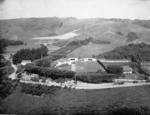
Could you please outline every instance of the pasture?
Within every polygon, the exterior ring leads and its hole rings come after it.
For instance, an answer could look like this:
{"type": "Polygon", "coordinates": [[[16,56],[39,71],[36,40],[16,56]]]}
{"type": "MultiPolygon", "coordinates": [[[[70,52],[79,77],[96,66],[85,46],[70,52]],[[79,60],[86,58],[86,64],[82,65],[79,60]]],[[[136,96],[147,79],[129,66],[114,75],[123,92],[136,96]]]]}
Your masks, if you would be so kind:
{"type": "Polygon", "coordinates": [[[114,108],[126,107],[131,108],[138,107],[142,106],[150,108],[150,86],[139,86],[135,87],[129,87],[109,89],[95,90],[87,90],[67,89],[59,89],[55,91],[53,95],[44,95],[41,97],[24,94],[19,91],[17,91],[9,96],[3,100],[2,101],[2,107],[6,108],[8,112],[8,113],[23,114],[35,114],[35,115],[47,113],[52,113],[57,114],[58,112],[62,114],[63,113],[75,113],[79,111],[95,111],[97,110],[102,112],[109,111],[109,109],[114,108]]]}

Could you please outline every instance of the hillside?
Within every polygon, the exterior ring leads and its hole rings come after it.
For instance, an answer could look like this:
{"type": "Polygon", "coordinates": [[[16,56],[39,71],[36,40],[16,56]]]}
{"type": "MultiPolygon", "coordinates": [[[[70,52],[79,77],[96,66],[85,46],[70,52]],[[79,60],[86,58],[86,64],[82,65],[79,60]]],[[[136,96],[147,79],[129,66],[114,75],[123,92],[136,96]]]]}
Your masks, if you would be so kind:
{"type": "MultiPolygon", "coordinates": [[[[148,26],[150,22],[149,20],[145,21],[139,20],[132,20],[110,19],[105,19],[99,18],[91,19],[87,19],[65,18],[60,18],[55,17],[51,18],[33,18],[5,20],[0,20],[0,32],[1,38],[6,38],[14,40],[21,40],[28,44],[27,45],[26,47],[30,48],[31,47],[33,48],[38,46],[42,43],[46,43],[50,44],[49,49],[53,48],[50,46],[54,45],[58,47],[55,51],[50,51],[54,54],[59,54],[61,51],[61,54],[68,54],[69,58],[74,56],[79,57],[79,56],[84,57],[91,57],[94,55],[100,54],[111,50],[119,46],[128,45],[126,44],[133,43],[138,43],[142,42],[149,43],[150,31],[149,26],[148,26]],[[80,47],[74,45],[68,47],[67,44],[72,43],[70,42],[84,40],[89,38],[91,37],[96,40],[105,41],[111,43],[109,44],[99,44],[91,43],[84,45],[80,45],[80,47]]],[[[19,46],[19,48],[17,50],[21,48],[19,46]]]]}
{"type": "Polygon", "coordinates": [[[132,59],[130,60],[138,62],[145,61],[150,61],[150,46],[149,44],[141,43],[139,44],[130,44],[126,46],[119,47],[109,52],[104,53],[97,56],[99,58],[114,59],[132,59]]]}

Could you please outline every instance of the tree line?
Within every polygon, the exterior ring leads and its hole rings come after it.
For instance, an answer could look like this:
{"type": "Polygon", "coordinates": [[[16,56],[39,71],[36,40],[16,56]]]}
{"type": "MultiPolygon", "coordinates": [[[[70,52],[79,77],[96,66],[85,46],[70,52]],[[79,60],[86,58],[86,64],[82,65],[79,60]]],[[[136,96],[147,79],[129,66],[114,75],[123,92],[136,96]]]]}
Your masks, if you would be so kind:
{"type": "Polygon", "coordinates": [[[34,60],[39,59],[48,55],[48,48],[42,44],[40,48],[34,49],[23,49],[19,50],[15,55],[14,53],[13,59],[13,63],[16,64],[21,63],[23,59],[24,60],[29,60],[33,61],[34,60]]]}
{"type": "Polygon", "coordinates": [[[136,62],[146,61],[150,61],[150,45],[145,43],[142,43],[138,44],[130,44],[126,46],[119,47],[109,52],[104,53],[97,56],[98,58],[113,59],[131,59],[131,61],[136,62]]]}

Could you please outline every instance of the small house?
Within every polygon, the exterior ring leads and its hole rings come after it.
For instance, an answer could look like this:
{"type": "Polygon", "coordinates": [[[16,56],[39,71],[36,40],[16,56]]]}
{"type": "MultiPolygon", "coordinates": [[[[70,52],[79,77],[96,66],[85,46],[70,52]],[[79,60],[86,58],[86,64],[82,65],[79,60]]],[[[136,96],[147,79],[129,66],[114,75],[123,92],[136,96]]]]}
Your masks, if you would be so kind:
{"type": "Polygon", "coordinates": [[[86,63],[86,61],[96,61],[96,59],[94,58],[85,58],[83,59],[86,63]]]}
{"type": "Polygon", "coordinates": [[[29,60],[22,60],[21,65],[26,66],[24,65],[28,64],[32,62],[29,60]]]}

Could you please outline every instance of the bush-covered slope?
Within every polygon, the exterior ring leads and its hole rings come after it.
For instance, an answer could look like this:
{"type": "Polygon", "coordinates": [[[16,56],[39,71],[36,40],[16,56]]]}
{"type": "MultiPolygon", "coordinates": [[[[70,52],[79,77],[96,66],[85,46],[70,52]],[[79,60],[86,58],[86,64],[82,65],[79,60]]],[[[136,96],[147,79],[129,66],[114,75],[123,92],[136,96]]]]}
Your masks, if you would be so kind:
{"type": "Polygon", "coordinates": [[[130,44],[126,46],[119,47],[109,52],[104,53],[97,56],[97,57],[101,58],[112,59],[131,59],[133,61],[150,61],[150,46],[149,44],[141,43],[139,44],[130,44]]]}

